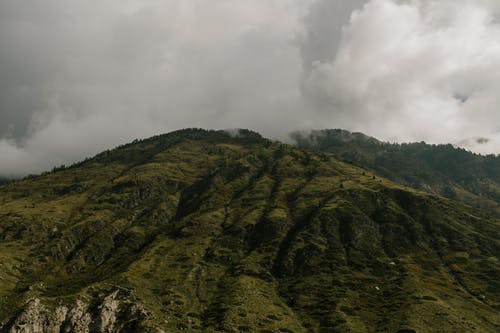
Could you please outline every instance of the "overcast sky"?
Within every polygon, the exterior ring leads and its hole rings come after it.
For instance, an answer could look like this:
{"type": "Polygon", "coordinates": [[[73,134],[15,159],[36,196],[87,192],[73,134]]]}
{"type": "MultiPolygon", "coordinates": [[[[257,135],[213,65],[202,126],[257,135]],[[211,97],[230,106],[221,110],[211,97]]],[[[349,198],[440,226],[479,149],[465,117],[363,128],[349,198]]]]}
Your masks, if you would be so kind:
{"type": "Polygon", "coordinates": [[[283,139],[291,130],[319,128],[344,128],[365,133],[389,141],[422,141],[457,144],[481,153],[500,153],[500,0],[99,0],[0,0],[0,175],[20,175],[42,171],[63,163],[70,163],[131,140],[186,127],[223,128],[251,128],[269,137],[283,139]]]}

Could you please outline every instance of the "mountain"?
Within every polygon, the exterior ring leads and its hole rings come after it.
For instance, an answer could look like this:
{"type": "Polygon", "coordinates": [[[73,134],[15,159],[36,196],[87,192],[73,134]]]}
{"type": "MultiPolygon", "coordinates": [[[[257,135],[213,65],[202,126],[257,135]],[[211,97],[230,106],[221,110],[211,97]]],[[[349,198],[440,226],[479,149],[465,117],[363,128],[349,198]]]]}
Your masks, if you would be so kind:
{"type": "Polygon", "coordinates": [[[397,184],[340,160],[328,153],[312,152],[265,139],[250,130],[233,133],[188,129],[134,142],[100,154],[75,165],[0,186],[0,332],[392,332],[498,332],[500,325],[499,219],[467,205],[397,184]]]}
{"type": "Polygon", "coordinates": [[[361,133],[352,133],[345,130],[335,129],[333,130],[321,130],[306,132],[294,132],[291,136],[300,148],[334,153],[345,161],[373,170],[379,175],[401,184],[494,211],[500,216],[500,155],[493,155],[483,156],[449,145],[430,145],[423,142],[418,143],[398,144],[385,143],[361,133]]]}

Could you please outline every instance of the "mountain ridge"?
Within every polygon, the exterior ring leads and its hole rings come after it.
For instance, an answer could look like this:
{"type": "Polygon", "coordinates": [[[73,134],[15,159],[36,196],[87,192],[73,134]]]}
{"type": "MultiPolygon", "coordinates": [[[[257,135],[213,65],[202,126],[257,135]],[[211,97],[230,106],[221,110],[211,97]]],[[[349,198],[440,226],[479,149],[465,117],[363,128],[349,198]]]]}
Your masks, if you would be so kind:
{"type": "Polygon", "coordinates": [[[239,137],[222,132],[189,129],[125,145],[72,166],[3,186],[0,195],[0,262],[3,282],[0,288],[0,332],[94,331],[99,332],[174,332],[178,331],[233,332],[431,332],[433,325],[444,332],[473,331],[495,332],[498,328],[498,233],[499,220],[480,210],[391,182],[366,170],[341,161],[331,154],[308,151],[265,139],[250,132],[239,137]]]}
{"type": "Polygon", "coordinates": [[[295,132],[290,135],[299,148],[330,152],[349,162],[372,170],[381,176],[401,184],[487,209],[496,211],[500,215],[500,155],[479,155],[451,145],[431,145],[424,142],[398,144],[383,142],[360,133],[352,133],[347,130],[319,130],[307,132],[295,132]]]}

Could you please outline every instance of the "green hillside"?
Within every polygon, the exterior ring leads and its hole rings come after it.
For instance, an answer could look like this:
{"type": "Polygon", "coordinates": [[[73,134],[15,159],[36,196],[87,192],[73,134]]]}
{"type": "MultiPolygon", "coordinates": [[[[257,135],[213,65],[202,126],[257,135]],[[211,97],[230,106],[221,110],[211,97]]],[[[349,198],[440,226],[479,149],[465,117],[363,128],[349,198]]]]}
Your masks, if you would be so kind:
{"type": "Polygon", "coordinates": [[[4,185],[0,189],[0,332],[335,332],[498,332],[500,328],[499,241],[500,220],[463,204],[402,186],[338,159],[331,154],[308,151],[264,139],[254,132],[242,131],[236,137],[223,132],[192,129],[179,131],[128,144],[68,168],[4,185]]]}
{"type": "Polygon", "coordinates": [[[391,180],[424,191],[436,194],[494,211],[500,216],[500,156],[491,155],[483,156],[449,145],[432,145],[422,142],[418,143],[398,144],[385,143],[361,133],[352,133],[342,129],[292,133],[292,137],[300,148],[310,149],[333,153],[344,160],[373,170],[378,174],[391,180]]]}

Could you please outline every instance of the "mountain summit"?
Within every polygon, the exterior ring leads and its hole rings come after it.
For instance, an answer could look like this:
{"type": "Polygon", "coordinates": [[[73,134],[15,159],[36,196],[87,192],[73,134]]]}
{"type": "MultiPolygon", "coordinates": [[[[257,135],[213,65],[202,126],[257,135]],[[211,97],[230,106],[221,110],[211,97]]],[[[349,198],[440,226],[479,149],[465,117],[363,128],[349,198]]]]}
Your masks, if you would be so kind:
{"type": "Polygon", "coordinates": [[[394,183],[366,170],[341,161],[329,153],[307,151],[277,142],[270,141],[251,131],[224,132],[192,129],[174,132],[125,145],[70,167],[3,185],[0,194],[0,332],[7,332],[347,332],[499,332],[499,219],[464,204],[394,183]]]}

